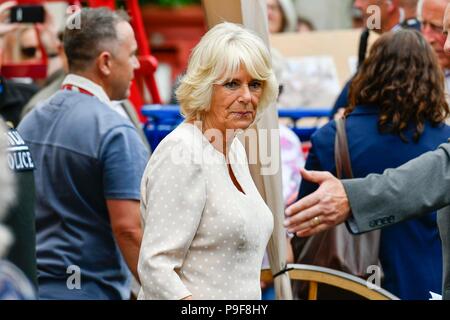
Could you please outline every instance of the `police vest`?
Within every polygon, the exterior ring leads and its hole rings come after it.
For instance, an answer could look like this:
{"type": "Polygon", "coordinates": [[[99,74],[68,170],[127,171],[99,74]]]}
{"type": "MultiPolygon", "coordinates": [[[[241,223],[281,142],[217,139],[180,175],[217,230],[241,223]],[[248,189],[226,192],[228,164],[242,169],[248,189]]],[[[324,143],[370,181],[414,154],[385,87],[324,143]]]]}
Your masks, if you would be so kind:
{"type": "Polygon", "coordinates": [[[7,149],[7,161],[9,166],[11,170],[16,172],[29,171],[34,171],[35,167],[29,148],[16,129],[11,128],[6,134],[9,147],[7,149]]]}
{"type": "Polygon", "coordinates": [[[10,129],[6,134],[8,143],[7,152],[7,161],[11,170],[15,174],[17,185],[17,203],[11,207],[4,223],[8,226],[15,236],[15,240],[6,258],[16,266],[26,275],[33,285],[37,287],[36,254],[36,243],[35,220],[34,210],[35,202],[35,196],[34,173],[35,165],[29,148],[16,129],[10,129]]]}

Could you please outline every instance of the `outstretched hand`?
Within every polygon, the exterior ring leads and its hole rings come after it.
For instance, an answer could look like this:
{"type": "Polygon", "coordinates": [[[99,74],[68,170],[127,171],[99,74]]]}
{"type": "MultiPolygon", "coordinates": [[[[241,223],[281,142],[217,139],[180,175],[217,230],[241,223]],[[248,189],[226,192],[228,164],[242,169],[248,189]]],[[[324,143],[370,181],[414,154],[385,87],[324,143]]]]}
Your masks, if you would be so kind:
{"type": "Polygon", "coordinates": [[[350,216],[350,209],[347,196],[341,181],[328,172],[314,171],[308,171],[301,168],[301,174],[304,179],[319,184],[319,188],[313,193],[299,200],[287,208],[285,212],[286,216],[285,225],[289,232],[294,233],[300,237],[306,237],[328,229],[345,221],[350,216]]]}

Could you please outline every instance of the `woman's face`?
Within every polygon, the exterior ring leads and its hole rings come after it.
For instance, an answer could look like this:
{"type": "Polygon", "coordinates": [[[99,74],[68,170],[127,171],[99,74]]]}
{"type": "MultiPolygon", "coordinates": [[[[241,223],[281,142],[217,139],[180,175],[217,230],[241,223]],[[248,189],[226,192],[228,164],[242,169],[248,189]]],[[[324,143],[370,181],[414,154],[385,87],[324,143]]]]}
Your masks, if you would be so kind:
{"type": "Polygon", "coordinates": [[[255,118],[258,104],[263,91],[263,81],[252,78],[248,73],[245,68],[241,66],[240,70],[231,76],[231,79],[222,84],[217,84],[213,85],[213,92],[210,109],[205,116],[205,124],[210,128],[217,129],[224,132],[228,129],[236,130],[241,129],[245,130],[252,124],[255,118]]]}
{"type": "Polygon", "coordinates": [[[277,33],[282,31],[283,25],[283,17],[281,8],[278,2],[278,0],[267,0],[267,8],[268,16],[269,32],[272,33],[277,33]]]}

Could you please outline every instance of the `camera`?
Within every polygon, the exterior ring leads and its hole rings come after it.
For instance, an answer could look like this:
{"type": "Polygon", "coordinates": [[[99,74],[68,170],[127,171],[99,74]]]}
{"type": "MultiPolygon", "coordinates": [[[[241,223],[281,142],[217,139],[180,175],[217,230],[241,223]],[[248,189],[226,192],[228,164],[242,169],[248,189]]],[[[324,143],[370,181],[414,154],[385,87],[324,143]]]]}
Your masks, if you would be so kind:
{"type": "Polygon", "coordinates": [[[10,8],[10,23],[44,23],[45,14],[44,7],[40,5],[18,5],[10,8]]]}

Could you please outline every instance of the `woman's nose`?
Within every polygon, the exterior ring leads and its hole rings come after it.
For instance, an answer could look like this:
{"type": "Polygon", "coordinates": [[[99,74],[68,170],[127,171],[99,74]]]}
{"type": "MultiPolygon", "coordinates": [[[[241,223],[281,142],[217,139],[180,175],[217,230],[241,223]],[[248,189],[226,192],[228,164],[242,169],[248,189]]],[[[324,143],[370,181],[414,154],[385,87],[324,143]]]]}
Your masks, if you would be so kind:
{"type": "Polygon", "coordinates": [[[249,89],[248,85],[243,85],[241,89],[240,100],[245,103],[249,103],[251,100],[251,93],[249,89]]]}

